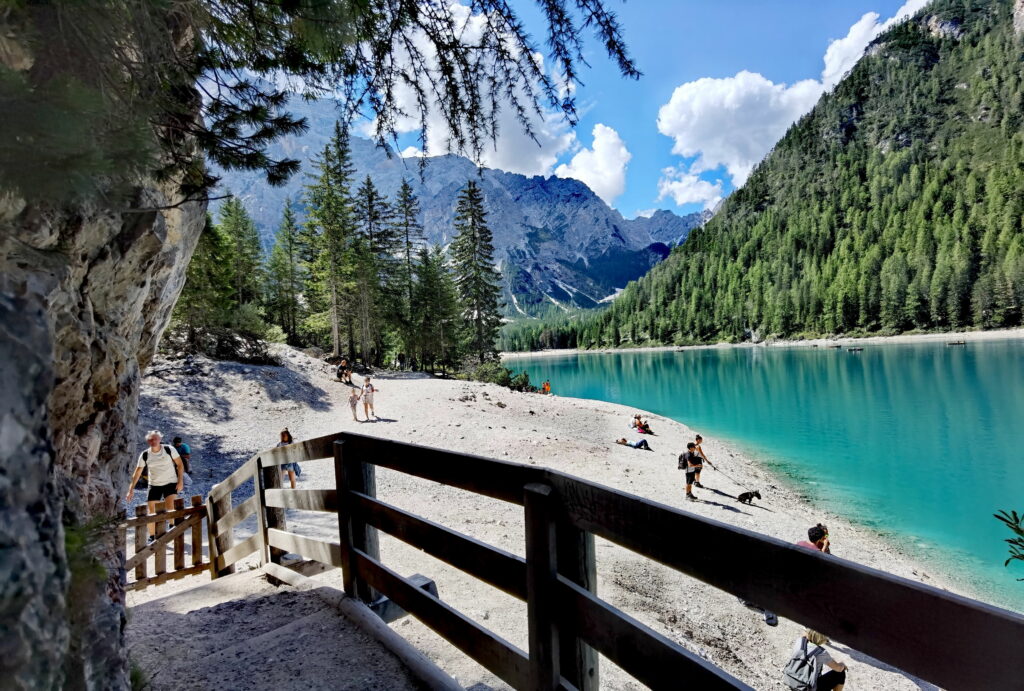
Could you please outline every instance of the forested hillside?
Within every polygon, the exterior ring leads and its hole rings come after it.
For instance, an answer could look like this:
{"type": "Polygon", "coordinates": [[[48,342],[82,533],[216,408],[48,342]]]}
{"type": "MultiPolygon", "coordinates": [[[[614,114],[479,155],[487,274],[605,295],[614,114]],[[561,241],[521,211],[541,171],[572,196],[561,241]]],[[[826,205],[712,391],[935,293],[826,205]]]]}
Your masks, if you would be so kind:
{"type": "Polygon", "coordinates": [[[844,81],[791,129],[745,184],[728,199],[720,212],[644,278],[630,285],[608,310],[592,318],[558,324],[516,326],[504,333],[504,349],[664,344],[819,334],[892,333],[916,329],[1015,326],[1021,324],[1024,295],[1024,134],[1022,130],[1022,37],[1015,34],[1012,0],[935,0],[921,14],[880,36],[844,81]]]}

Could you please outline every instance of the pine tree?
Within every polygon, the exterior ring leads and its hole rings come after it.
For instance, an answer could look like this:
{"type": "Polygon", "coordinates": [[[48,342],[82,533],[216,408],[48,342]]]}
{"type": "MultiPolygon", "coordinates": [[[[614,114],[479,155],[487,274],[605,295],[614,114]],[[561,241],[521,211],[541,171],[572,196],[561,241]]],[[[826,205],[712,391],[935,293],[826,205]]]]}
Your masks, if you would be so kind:
{"type": "Polygon", "coordinates": [[[320,316],[325,316],[330,330],[330,344],[334,357],[342,354],[342,325],[345,299],[353,273],[351,247],[354,237],[354,229],[351,202],[351,180],[353,172],[351,163],[348,132],[336,122],[333,136],[315,163],[317,174],[314,182],[306,188],[307,228],[317,251],[310,271],[315,289],[321,295],[320,316]]]}
{"type": "Polygon", "coordinates": [[[412,304],[414,340],[410,348],[410,354],[417,358],[424,371],[433,371],[438,363],[443,368],[457,363],[461,321],[454,282],[446,263],[443,250],[439,247],[429,250],[425,247],[418,250],[418,260],[415,266],[416,279],[412,304]]]}
{"type": "Polygon", "coordinates": [[[258,302],[261,296],[263,251],[255,224],[242,203],[237,197],[230,197],[220,209],[220,224],[221,230],[231,244],[231,251],[227,263],[231,273],[234,292],[233,298],[238,306],[258,302]]]}
{"type": "Polygon", "coordinates": [[[290,344],[298,344],[298,325],[300,317],[300,298],[304,281],[304,273],[302,264],[303,250],[302,236],[297,225],[290,200],[286,200],[281,224],[276,234],[267,269],[268,281],[268,304],[273,315],[273,320],[285,333],[290,344]]]}
{"type": "Polygon", "coordinates": [[[415,337],[412,313],[414,300],[415,268],[416,260],[425,237],[419,215],[420,210],[418,201],[408,180],[403,179],[395,204],[393,218],[395,233],[401,255],[402,265],[398,275],[398,280],[402,288],[401,322],[403,347],[411,354],[415,337]]]}
{"type": "Polygon", "coordinates": [[[355,282],[356,318],[358,325],[358,340],[361,354],[365,363],[381,364],[383,353],[381,336],[388,317],[395,314],[396,304],[391,284],[394,277],[396,242],[395,230],[391,222],[391,209],[386,197],[378,191],[368,175],[353,199],[353,208],[356,236],[355,247],[356,277],[355,282]]]}
{"type": "Polygon", "coordinates": [[[231,263],[232,243],[220,227],[214,224],[211,217],[207,215],[206,223],[187,271],[185,283],[174,311],[172,331],[181,328],[186,330],[185,339],[192,348],[198,346],[200,333],[209,327],[221,325],[227,321],[233,306],[237,305],[233,298],[235,293],[231,263]]]}
{"type": "Polygon", "coordinates": [[[474,181],[470,180],[460,193],[457,202],[454,226],[457,232],[450,249],[455,272],[455,281],[461,306],[467,329],[468,350],[477,356],[481,362],[494,355],[497,332],[500,325],[499,302],[500,291],[498,283],[500,276],[494,265],[492,234],[487,225],[482,192],[474,181]]]}

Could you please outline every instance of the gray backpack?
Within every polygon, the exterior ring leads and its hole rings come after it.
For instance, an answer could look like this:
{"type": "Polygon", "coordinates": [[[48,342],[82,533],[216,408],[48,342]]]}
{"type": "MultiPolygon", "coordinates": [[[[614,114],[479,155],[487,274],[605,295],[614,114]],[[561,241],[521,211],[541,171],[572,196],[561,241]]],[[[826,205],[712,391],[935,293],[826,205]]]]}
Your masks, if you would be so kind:
{"type": "Polygon", "coordinates": [[[801,641],[801,648],[791,658],[783,669],[783,680],[787,687],[796,691],[814,691],[820,672],[820,666],[816,655],[823,649],[819,646],[808,652],[808,641],[805,636],[801,641]]]}

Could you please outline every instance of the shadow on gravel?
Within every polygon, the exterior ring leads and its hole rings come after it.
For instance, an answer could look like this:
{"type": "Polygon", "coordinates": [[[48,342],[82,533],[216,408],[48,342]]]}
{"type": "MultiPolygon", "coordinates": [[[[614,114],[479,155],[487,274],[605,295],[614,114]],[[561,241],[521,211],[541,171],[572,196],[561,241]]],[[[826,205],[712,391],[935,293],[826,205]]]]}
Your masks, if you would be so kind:
{"type": "Polygon", "coordinates": [[[926,681],[917,678],[899,669],[877,659],[836,642],[833,640],[830,644],[834,649],[848,656],[855,661],[866,664],[891,672],[900,674],[916,685],[923,691],[941,691],[940,687],[934,685],[926,681]]]}
{"type": "Polygon", "coordinates": [[[720,503],[708,500],[701,500],[701,502],[705,504],[719,507],[728,511],[745,515],[752,515],[735,507],[720,503]]]}

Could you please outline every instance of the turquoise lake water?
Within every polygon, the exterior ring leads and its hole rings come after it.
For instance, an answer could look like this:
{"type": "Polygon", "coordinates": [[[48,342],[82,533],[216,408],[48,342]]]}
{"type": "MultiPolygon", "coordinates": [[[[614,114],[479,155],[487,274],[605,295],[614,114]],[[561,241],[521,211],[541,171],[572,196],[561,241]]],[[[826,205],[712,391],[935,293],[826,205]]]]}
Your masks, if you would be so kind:
{"type": "Polygon", "coordinates": [[[991,516],[998,509],[1024,510],[1024,339],[947,346],[943,343],[865,345],[862,353],[820,348],[742,348],[566,355],[508,360],[507,366],[528,372],[532,382],[550,379],[554,394],[601,400],[637,407],[683,422],[705,435],[730,442],[787,476],[814,501],[931,556],[953,571],[968,572],[987,600],[1024,612],[1024,563],[1003,567],[1010,530],[991,516]]]}

